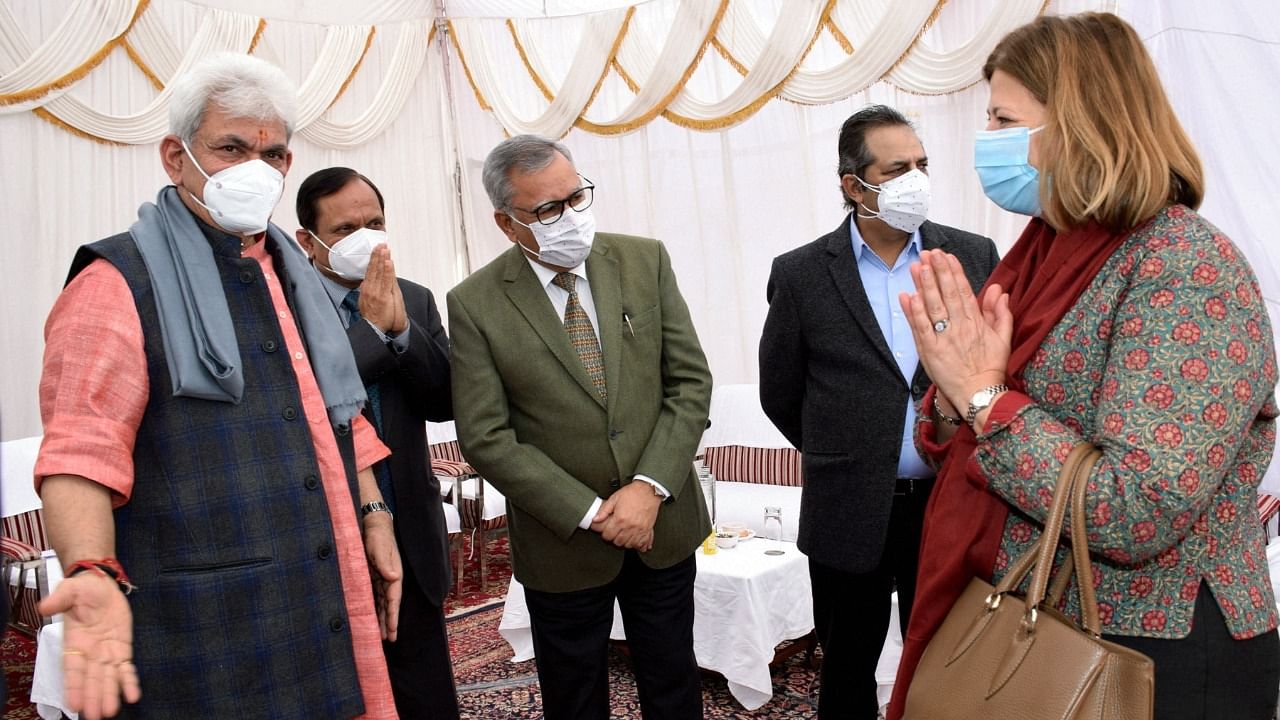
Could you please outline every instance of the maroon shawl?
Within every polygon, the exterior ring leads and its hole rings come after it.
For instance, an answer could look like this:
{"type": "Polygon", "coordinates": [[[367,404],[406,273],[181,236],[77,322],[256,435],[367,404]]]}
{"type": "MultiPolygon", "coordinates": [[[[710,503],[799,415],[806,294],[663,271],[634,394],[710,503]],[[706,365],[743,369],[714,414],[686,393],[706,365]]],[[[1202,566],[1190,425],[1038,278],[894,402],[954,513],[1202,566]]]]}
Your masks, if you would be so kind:
{"type": "MultiPolygon", "coordinates": [[[[971,579],[976,576],[990,580],[1008,513],[1008,504],[987,489],[984,477],[967,475],[968,461],[977,447],[976,435],[966,423],[953,436],[926,509],[915,600],[888,715],[889,720],[900,720],[913,673],[927,644],[971,579]]],[[[1040,218],[1035,218],[988,278],[987,285],[998,284],[1010,295],[1010,308],[1014,322],[1007,384],[1016,391],[1026,391],[1021,374],[1049,332],[1069,310],[1128,233],[1113,233],[1095,224],[1058,233],[1040,218]]]]}

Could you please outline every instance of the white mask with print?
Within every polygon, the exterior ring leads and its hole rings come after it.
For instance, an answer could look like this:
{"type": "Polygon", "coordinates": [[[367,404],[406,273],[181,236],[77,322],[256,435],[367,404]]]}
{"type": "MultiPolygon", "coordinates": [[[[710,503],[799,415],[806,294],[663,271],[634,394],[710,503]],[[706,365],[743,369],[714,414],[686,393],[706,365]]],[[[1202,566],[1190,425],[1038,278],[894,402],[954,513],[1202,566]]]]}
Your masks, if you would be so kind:
{"type": "Polygon", "coordinates": [[[857,216],[869,219],[878,217],[890,226],[907,233],[914,233],[927,218],[930,199],[930,185],[928,176],[918,168],[875,186],[855,177],[864,187],[878,193],[878,212],[874,212],[859,203],[860,208],[868,214],[859,212],[857,216]]]}
{"type": "Polygon", "coordinates": [[[512,218],[516,222],[530,229],[539,245],[539,252],[523,249],[549,265],[566,268],[573,268],[585,260],[591,251],[596,227],[596,222],[590,208],[578,212],[566,207],[562,215],[554,224],[548,225],[537,222],[528,225],[512,218]]]}

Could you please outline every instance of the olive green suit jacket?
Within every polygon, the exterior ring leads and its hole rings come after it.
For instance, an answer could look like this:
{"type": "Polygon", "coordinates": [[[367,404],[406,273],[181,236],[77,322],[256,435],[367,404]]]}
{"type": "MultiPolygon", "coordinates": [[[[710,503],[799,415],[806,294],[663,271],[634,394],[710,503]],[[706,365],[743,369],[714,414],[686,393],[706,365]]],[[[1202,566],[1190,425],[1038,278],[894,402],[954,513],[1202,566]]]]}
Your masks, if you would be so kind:
{"type": "Polygon", "coordinates": [[[601,400],[536,274],[516,245],[464,280],[447,295],[452,352],[452,387],[458,439],[464,458],[506,496],[514,576],[527,587],[552,593],[602,586],[618,576],[625,553],[593,531],[578,528],[596,497],[606,498],[641,473],[661,483],[672,495],[657,512],[652,550],[640,556],[652,568],[665,568],[687,558],[710,531],[707,510],[691,464],[708,416],[712,384],[708,366],[664,247],[653,239],[597,233],[586,266],[604,358],[608,401],[601,400]]]}

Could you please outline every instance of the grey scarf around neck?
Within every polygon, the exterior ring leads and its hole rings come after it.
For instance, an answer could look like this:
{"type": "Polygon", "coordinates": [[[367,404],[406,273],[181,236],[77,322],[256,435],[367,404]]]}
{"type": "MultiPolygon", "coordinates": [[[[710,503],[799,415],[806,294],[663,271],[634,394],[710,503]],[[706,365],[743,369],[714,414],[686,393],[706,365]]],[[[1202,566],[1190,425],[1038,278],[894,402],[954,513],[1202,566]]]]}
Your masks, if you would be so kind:
{"type": "MultiPolygon", "coordinates": [[[[239,403],[244,393],[244,375],[234,326],[211,247],[193,215],[182,202],[174,185],[161,189],[154,204],[144,203],[130,232],[144,260],[153,289],[170,377],[176,396],[239,403]]],[[[367,399],[345,331],[333,304],[303,251],[274,225],[268,225],[268,242],[274,242],[284,263],[284,276],[291,282],[294,309],[331,422],[334,426],[349,424],[367,399]]]]}

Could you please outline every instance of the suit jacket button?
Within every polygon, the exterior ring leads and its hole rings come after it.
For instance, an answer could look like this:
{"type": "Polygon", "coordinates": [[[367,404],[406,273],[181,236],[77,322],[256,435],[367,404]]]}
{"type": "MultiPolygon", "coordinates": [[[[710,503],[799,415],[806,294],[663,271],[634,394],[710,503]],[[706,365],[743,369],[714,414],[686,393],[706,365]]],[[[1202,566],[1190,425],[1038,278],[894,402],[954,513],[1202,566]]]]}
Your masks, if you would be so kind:
{"type": "Polygon", "coordinates": [[[620,480],[616,477],[612,477],[609,482],[610,486],[615,489],[620,487],[620,480]]]}
{"type": "Polygon", "coordinates": [[[295,408],[291,406],[286,406],[282,412],[282,417],[286,420],[290,421],[294,420],[297,416],[297,412],[295,408]]]}
{"type": "Polygon", "coordinates": [[[244,284],[249,284],[253,282],[254,276],[252,272],[248,270],[243,270],[239,275],[239,280],[244,284]]]}
{"type": "Polygon", "coordinates": [[[335,617],[330,620],[329,625],[330,630],[335,633],[340,632],[345,628],[345,621],[340,617],[335,617]]]}
{"type": "Polygon", "coordinates": [[[273,339],[269,339],[262,342],[260,346],[264,352],[273,353],[278,350],[278,343],[273,339]]]}
{"type": "Polygon", "coordinates": [[[335,434],[339,437],[343,437],[347,436],[350,432],[350,424],[341,424],[335,427],[335,434]]]}
{"type": "Polygon", "coordinates": [[[616,440],[621,433],[620,431],[614,430],[609,430],[609,440],[616,440]]]}
{"type": "Polygon", "coordinates": [[[315,475],[309,475],[304,478],[304,486],[307,490],[311,490],[313,491],[317,489],[319,485],[319,481],[315,475]]]}
{"type": "Polygon", "coordinates": [[[332,554],[332,548],[327,544],[322,544],[317,550],[317,557],[322,560],[326,560],[330,558],[332,554]]]}

